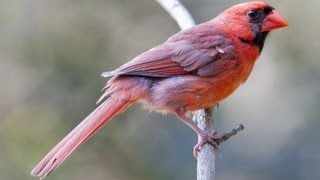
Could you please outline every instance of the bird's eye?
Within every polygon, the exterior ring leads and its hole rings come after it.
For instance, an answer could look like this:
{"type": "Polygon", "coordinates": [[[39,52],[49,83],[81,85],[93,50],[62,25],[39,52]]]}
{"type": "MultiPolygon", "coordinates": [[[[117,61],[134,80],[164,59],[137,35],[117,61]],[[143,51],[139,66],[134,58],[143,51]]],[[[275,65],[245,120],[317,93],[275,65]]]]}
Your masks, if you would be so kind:
{"type": "Polygon", "coordinates": [[[259,14],[256,10],[252,10],[247,13],[247,14],[250,18],[254,19],[258,18],[259,14]]]}

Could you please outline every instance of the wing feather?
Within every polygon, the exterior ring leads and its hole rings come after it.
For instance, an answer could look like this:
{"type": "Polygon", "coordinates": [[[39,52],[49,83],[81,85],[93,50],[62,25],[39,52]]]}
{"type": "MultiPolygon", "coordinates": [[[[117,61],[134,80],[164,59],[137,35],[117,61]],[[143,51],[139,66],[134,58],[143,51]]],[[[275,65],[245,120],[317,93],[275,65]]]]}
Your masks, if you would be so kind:
{"type": "MultiPolygon", "coordinates": [[[[119,75],[135,75],[155,77],[169,77],[178,75],[195,74],[202,76],[212,76],[224,70],[225,63],[229,63],[228,59],[234,59],[233,57],[234,47],[232,41],[220,34],[216,34],[214,30],[208,32],[208,30],[195,34],[191,33],[195,30],[191,28],[186,31],[183,31],[172,37],[162,44],[140,55],[113,71],[104,73],[101,75],[105,77],[119,75]]],[[[201,28],[201,26],[196,28],[201,28]]]]}

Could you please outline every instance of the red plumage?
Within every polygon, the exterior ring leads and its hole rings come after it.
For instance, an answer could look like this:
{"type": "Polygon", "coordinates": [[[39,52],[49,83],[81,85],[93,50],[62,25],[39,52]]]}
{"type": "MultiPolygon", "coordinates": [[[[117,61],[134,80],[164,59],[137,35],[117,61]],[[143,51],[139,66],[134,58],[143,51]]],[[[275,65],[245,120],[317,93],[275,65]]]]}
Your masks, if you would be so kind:
{"type": "Polygon", "coordinates": [[[99,100],[107,99],[48,153],[40,163],[32,170],[32,175],[43,177],[47,176],[56,168],[75,150],[115,116],[123,111],[134,102],[143,102],[146,107],[154,111],[162,111],[175,114],[201,136],[208,138],[208,133],[201,130],[184,115],[188,112],[210,107],[227,97],[237,89],[249,76],[256,60],[260,54],[266,37],[271,30],[284,27],[288,25],[282,17],[271,6],[264,2],[257,1],[239,4],[228,9],[212,20],[176,34],[163,43],[138,56],[114,71],[103,73],[103,77],[113,76],[107,83],[105,92],[99,100]]]}

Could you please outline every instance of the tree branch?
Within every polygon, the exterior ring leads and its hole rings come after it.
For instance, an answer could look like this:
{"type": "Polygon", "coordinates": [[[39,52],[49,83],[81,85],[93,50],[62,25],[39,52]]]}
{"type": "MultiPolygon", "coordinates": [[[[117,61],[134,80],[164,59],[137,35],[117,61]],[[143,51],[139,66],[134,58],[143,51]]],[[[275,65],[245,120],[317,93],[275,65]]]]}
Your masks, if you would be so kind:
{"type": "Polygon", "coordinates": [[[237,134],[238,132],[243,130],[244,128],[245,127],[241,124],[240,124],[237,126],[229,132],[220,134],[219,136],[220,136],[216,141],[218,145],[227,140],[231,137],[237,134]]]}
{"type": "MultiPolygon", "coordinates": [[[[213,146],[207,143],[205,144],[204,144],[200,150],[197,155],[197,180],[214,180],[215,178],[215,150],[213,146]]],[[[209,131],[213,131],[214,129],[214,122],[213,109],[215,108],[209,108],[211,109],[199,110],[197,111],[195,116],[196,116],[198,127],[203,130],[209,131]]],[[[198,135],[198,142],[200,142],[202,137],[198,135]]]]}
{"type": "MultiPolygon", "coordinates": [[[[207,143],[207,144],[203,145],[197,155],[197,180],[215,180],[215,151],[213,146],[207,143]]],[[[189,28],[195,25],[195,23],[192,17],[185,7],[177,0],[156,0],[171,16],[177,23],[182,30],[189,28]]],[[[198,123],[198,127],[203,130],[210,131],[214,131],[214,108],[211,108],[203,110],[198,110],[195,114],[196,122],[198,123]]],[[[216,140],[217,144],[220,144],[225,141],[238,132],[244,129],[244,126],[240,124],[229,132],[220,134],[216,140]]],[[[198,135],[198,142],[201,142],[201,137],[198,135]]]]}
{"type": "Polygon", "coordinates": [[[156,0],[171,16],[179,26],[181,30],[184,30],[189,28],[195,25],[195,23],[191,15],[188,11],[179,1],[180,0],[156,0]]]}

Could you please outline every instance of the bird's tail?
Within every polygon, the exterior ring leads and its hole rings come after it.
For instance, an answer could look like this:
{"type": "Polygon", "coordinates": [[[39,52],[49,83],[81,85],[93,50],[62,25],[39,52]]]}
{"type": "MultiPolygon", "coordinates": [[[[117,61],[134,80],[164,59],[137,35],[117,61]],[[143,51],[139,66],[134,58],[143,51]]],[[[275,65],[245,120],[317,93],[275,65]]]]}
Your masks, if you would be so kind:
{"type": "Polygon", "coordinates": [[[44,157],[32,171],[31,174],[38,177],[43,178],[47,176],[59,166],[68,156],[93,135],[104,125],[109,122],[112,118],[126,109],[131,103],[132,105],[132,100],[113,98],[112,96],[100,105],[89,115],[74,129],[63,139],[44,157]]]}

